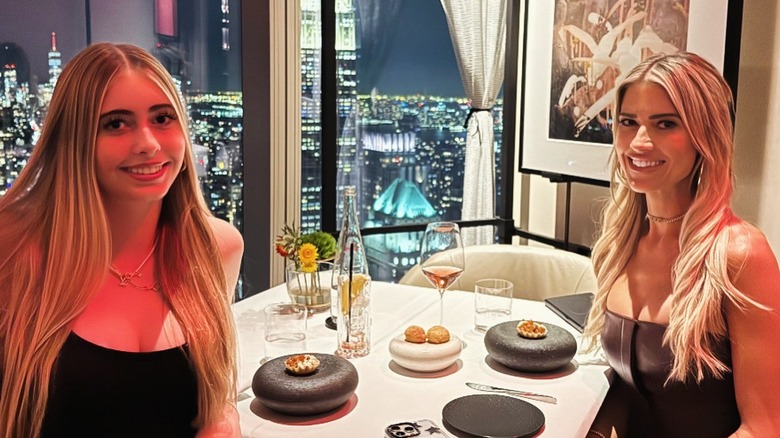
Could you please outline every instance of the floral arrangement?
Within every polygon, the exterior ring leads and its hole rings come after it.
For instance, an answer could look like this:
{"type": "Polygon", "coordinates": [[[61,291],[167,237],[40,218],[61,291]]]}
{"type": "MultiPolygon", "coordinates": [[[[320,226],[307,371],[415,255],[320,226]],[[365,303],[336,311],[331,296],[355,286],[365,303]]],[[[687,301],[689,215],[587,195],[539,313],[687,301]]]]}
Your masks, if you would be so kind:
{"type": "Polygon", "coordinates": [[[315,272],[317,269],[317,261],[325,261],[333,259],[336,253],[336,240],[331,234],[321,231],[317,231],[305,234],[302,234],[293,222],[292,226],[286,224],[283,226],[281,235],[276,236],[275,244],[276,252],[291,262],[295,264],[296,268],[304,272],[315,272]]]}
{"type": "Polygon", "coordinates": [[[311,311],[321,311],[330,307],[330,286],[323,287],[317,263],[333,259],[336,253],[336,239],[328,233],[320,231],[302,234],[293,222],[292,226],[285,224],[282,229],[282,234],[275,237],[275,251],[289,261],[287,269],[287,286],[288,292],[293,302],[304,304],[311,311]]]}

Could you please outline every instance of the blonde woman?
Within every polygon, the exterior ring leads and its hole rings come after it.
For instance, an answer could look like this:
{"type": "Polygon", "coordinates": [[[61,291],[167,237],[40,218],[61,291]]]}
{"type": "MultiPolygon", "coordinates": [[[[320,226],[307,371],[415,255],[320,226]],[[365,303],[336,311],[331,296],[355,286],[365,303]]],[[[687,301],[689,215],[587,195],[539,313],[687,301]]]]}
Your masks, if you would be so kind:
{"type": "Polygon", "coordinates": [[[761,231],[735,216],[729,207],[732,190],[733,131],[731,91],[717,70],[702,58],[689,52],[651,57],[633,69],[617,91],[612,162],[612,197],[604,212],[601,236],[594,247],[593,261],[599,284],[586,333],[594,343],[598,335],[617,379],[589,436],[718,437],[759,437],[780,436],[780,348],[780,273],[775,256],[761,231]],[[628,415],[616,416],[617,405],[628,415]]]}
{"type": "Polygon", "coordinates": [[[234,407],[235,339],[229,307],[238,276],[244,242],[235,228],[209,215],[198,187],[184,109],[170,76],[152,56],[135,46],[103,43],[90,46],[70,61],[59,78],[42,133],[28,164],[0,202],[0,368],[0,437],[101,436],[121,437],[240,436],[234,407]]]}

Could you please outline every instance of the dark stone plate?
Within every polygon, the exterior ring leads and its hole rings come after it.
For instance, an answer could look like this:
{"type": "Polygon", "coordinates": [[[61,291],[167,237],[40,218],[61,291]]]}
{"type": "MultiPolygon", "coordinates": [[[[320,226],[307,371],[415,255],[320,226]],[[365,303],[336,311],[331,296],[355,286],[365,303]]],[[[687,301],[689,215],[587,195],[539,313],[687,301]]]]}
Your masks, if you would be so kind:
{"type": "Polygon", "coordinates": [[[499,395],[468,395],[451,401],[444,406],[442,413],[444,424],[471,436],[482,437],[532,437],[538,433],[545,424],[544,414],[537,407],[517,398],[499,395]]]}
{"type": "Polygon", "coordinates": [[[520,336],[516,328],[519,320],[500,323],[492,327],[487,331],[484,340],[487,351],[492,358],[506,367],[519,371],[528,372],[546,372],[560,368],[568,364],[576,353],[577,345],[575,338],[566,330],[556,325],[544,322],[539,322],[548,328],[548,333],[545,338],[537,339],[528,339],[520,336]]]}
{"type": "Polygon", "coordinates": [[[352,395],[358,384],[358,374],[354,366],[347,360],[334,355],[315,353],[309,353],[321,360],[318,369],[312,374],[301,376],[294,375],[287,370],[284,364],[289,355],[273,359],[262,365],[256,372],[253,378],[252,389],[257,399],[270,409],[289,415],[316,415],[337,408],[346,402],[352,395]]]}

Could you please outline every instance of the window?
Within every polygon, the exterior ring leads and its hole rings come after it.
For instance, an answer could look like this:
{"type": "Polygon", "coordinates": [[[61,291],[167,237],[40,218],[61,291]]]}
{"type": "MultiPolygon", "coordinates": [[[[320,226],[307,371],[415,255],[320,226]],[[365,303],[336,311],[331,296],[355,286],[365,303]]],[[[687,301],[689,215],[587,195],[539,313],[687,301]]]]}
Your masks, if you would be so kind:
{"type": "MultiPolygon", "coordinates": [[[[336,200],[346,185],[357,186],[361,225],[366,229],[425,224],[437,220],[458,220],[461,216],[466,131],[463,126],[469,110],[452,46],[444,12],[439,0],[301,0],[303,15],[301,31],[301,61],[303,105],[302,227],[308,230],[320,229],[327,220],[327,205],[322,205],[322,190],[336,190],[336,200]],[[319,117],[326,102],[317,101],[325,81],[336,79],[337,133],[334,139],[323,139],[319,117]],[[323,59],[321,12],[328,7],[335,8],[335,60],[323,59]],[[336,143],[335,169],[323,169],[323,143],[336,143]],[[335,187],[323,187],[323,172],[336,171],[335,187]]],[[[396,281],[416,262],[421,232],[411,231],[364,236],[372,274],[377,280],[396,281]]],[[[496,188],[501,187],[502,101],[500,97],[495,108],[496,188]]],[[[334,224],[340,223],[340,212],[336,207],[334,224]]],[[[498,206],[502,195],[499,189],[496,194],[498,206]]]]}

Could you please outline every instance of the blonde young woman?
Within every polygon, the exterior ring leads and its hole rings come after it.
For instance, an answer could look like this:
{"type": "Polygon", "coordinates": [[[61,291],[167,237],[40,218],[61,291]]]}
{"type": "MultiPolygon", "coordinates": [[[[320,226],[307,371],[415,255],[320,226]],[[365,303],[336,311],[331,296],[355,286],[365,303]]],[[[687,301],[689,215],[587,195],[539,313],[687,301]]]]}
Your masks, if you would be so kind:
{"type": "Polygon", "coordinates": [[[27,166],[0,202],[0,329],[0,437],[97,436],[202,436],[240,436],[234,400],[235,340],[229,307],[238,276],[243,244],[238,230],[209,214],[198,187],[184,109],[170,76],[152,56],[135,46],[101,43],[88,47],[69,62],[59,78],[42,133],[27,166]]]}
{"type": "Polygon", "coordinates": [[[780,436],[780,347],[780,273],[776,259],[762,232],[735,216],[729,207],[732,190],[733,131],[731,91],[715,68],[696,54],[679,53],[652,57],[634,68],[619,88],[616,101],[612,163],[612,197],[604,212],[601,236],[594,247],[593,262],[600,285],[585,333],[595,342],[598,335],[617,378],[589,436],[718,437],[759,437],[780,436]]]}

